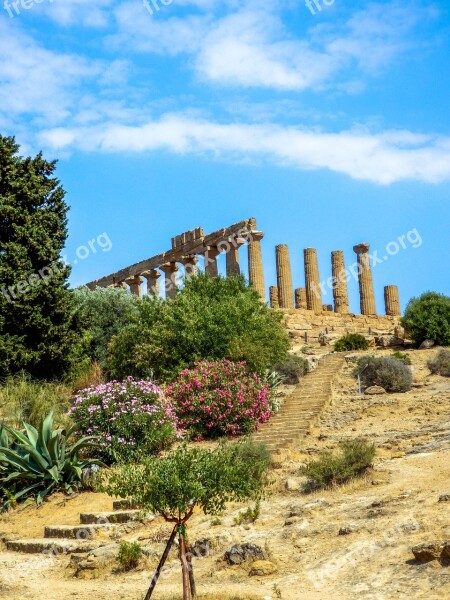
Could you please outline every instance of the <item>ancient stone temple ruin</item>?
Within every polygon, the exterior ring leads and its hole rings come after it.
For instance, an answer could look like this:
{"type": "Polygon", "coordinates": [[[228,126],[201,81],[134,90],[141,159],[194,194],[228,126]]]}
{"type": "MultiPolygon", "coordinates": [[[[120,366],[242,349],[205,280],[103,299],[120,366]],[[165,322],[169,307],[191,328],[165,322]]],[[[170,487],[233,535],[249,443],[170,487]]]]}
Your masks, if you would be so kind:
{"type": "MultiPolygon", "coordinates": [[[[288,245],[282,244],[275,247],[277,285],[269,288],[270,307],[285,310],[287,326],[293,338],[300,338],[305,342],[316,340],[326,344],[347,332],[358,332],[391,339],[393,344],[400,334],[400,306],[398,288],[392,284],[384,287],[385,315],[377,315],[368,243],[360,243],[353,248],[357,258],[350,269],[346,268],[343,250],[331,251],[331,264],[332,278],[321,282],[316,248],[304,248],[304,267],[305,287],[294,289],[288,245]],[[353,274],[358,277],[360,302],[360,314],[351,313],[347,284],[353,274]],[[333,304],[323,304],[322,298],[325,285],[332,291],[333,304]]],[[[240,262],[242,247],[247,246],[248,276],[250,285],[257,291],[262,300],[266,301],[266,292],[261,244],[264,234],[258,230],[255,218],[251,218],[206,235],[200,227],[172,238],[171,249],[87,284],[90,289],[109,286],[129,288],[131,293],[141,296],[144,280],[146,284],[147,295],[159,295],[163,286],[166,298],[173,298],[178,291],[179,270],[181,264],[185,278],[195,274],[200,259],[206,273],[213,277],[218,275],[217,257],[223,252],[226,257],[226,276],[232,276],[241,273],[240,262]]]]}

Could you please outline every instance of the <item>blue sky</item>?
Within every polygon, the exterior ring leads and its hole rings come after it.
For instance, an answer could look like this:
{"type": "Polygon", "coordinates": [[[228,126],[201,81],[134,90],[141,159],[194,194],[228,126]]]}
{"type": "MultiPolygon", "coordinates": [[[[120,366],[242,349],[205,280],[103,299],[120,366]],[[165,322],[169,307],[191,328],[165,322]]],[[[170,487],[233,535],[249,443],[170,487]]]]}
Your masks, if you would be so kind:
{"type": "MultiPolygon", "coordinates": [[[[58,171],[71,206],[67,258],[73,263],[72,282],[75,286],[170,248],[170,237],[201,224],[208,232],[254,215],[265,234],[263,246],[267,286],[276,284],[274,250],[277,243],[289,243],[295,286],[303,286],[302,249],[309,246],[318,247],[322,280],[330,276],[330,251],[343,248],[348,265],[354,261],[353,245],[366,240],[383,260],[374,269],[378,308],[381,313],[383,285],[398,283],[403,306],[410,297],[431,289],[449,294],[450,138],[448,111],[450,96],[450,19],[446,2],[374,2],[343,0],[317,0],[311,11],[303,1],[283,0],[271,3],[249,0],[155,0],[146,7],[141,0],[24,0],[14,3],[9,0],[0,12],[0,132],[16,135],[24,154],[42,149],[48,158],[59,158],[58,171]],[[112,244],[79,260],[77,249],[106,232],[112,244]]],[[[352,310],[358,311],[357,284],[350,282],[352,310]]]]}

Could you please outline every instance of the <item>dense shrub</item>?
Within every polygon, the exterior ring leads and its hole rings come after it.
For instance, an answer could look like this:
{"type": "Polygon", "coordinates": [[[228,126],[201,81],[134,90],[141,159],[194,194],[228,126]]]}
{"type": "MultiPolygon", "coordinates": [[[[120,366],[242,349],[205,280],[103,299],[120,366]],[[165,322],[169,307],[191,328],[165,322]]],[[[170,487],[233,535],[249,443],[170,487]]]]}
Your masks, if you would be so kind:
{"type": "Polygon", "coordinates": [[[177,421],[171,403],[166,400],[161,389],[150,381],[138,381],[130,377],[122,382],[115,381],[82,390],[73,398],[70,414],[77,426],[76,434],[80,437],[86,435],[98,435],[101,439],[97,455],[108,463],[118,460],[135,460],[169,447],[176,437],[177,421]]]}
{"type": "Polygon", "coordinates": [[[376,385],[382,387],[389,392],[405,392],[411,389],[413,376],[410,367],[398,359],[387,357],[363,356],[358,360],[354,375],[360,374],[362,384],[364,388],[376,385]]]}
{"type": "Polygon", "coordinates": [[[419,297],[411,299],[407,306],[402,320],[402,324],[405,330],[419,346],[425,339],[432,339],[437,345],[450,346],[450,297],[445,295],[432,292],[427,292],[419,297]]]}
{"type": "Polygon", "coordinates": [[[308,373],[309,369],[309,363],[307,359],[293,355],[289,355],[284,361],[274,366],[274,370],[282,376],[285,384],[297,384],[304,375],[308,373]]]}
{"type": "Polygon", "coordinates": [[[318,459],[309,462],[301,468],[300,472],[308,478],[306,488],[309,490],[327,488],[344,483],[354,478],[362,475],[371,467],[376,450],[374,444],[369,444],[360,439],[341,442],[340,447],[340,451],[337,455],[327,451],[322,452],[318,459]]]}
{"type": "Polygon", "coordinates": [[[429,369],[434,374],[450,377],[450,350],[445,349],[441,349],[433,358],[429,360],[427,364],[429,369]]]}
{"type": "Polygon", "coordinates": [[[290,345],[287,333],[281,322],[283,315],[268,308],[253,289],[247,286],[243,277],[215,278],[200,274],[185,281],[185,286],[173,300],[165,301],[152,297],[146,297],[137,305],[138,313],[127,327],[112,340],[108,362],[108,366],[113,377],[120,378],[130,375],[137,377],[148,377],[151,371],[158,380],[171,381],[184,369],[201,360],[221,360],[246,361],[251,370],[261,373],[275,363],[285,360],[290,345]]]}
{"type": "Polygon", "coordinates": [[[128,325],[132,317],[137,314],[137,306],[140,301],[138,297],[120,288],[103,288],[99,287],[91,291],[86,286],[73,290],[77,317],[80,328],[83,332],[84,354],[89,357],[89,361],[94,361],[105,368],[108,346],[113,336],[118,334],[122,329],[128,325]]]}
{"type": "Polygon", "coordinates": [[[365,350],[369,348],[369,343],[365,337],[359,334],[352,333],[344,336],[337,340],[334,347],[335,351],[340,352],[344,351],[365,350]]]}
{"type": "Polygon", "coordinates": [[[167,387],[167,394],[173,402],[180,424],[196,437],[214,438],[225,435],[239,435],[251,432],[270,417],[270,390],[268,385],[263,383],[259,376],[249,373],[244,363],[235,363],[225,360],[216,362],[203,361],[195,364],[194,368],[183,370],[176,380],[167,387]]]}
{"type": "Polygon", "coordinates": [[[119,546],[117,558],[119,563],[121,567],[124,571],[129,571],[136,568],[143,555],[142,548],[140,544],[136,542],[130,542],[122,541],[119,546]]]}
{"type": "Polygon", "coordinates": [[[37,429],[29,424],[24,423],[25,431],[19,431],[5,425],[0,425],[0,500],[4,508],[11,503],[31,497],[35,497],[37,504],[41,503],[45,496],[59,489],[69,493],[82,486],[83,470],[101,464],[97,459],[80,458],[80,453],[87,452],[93,439],[92,437],[82,438],[72,445],[68,443],[72,434],[72,430],[53,429],[53,413],[49,413],[37,429]]]}
{"type": "Polygon", "coordinates": [[[70,422],[66,414],[70,404],[71,389],[64,384],[44,382],[32,379],[28,374],[23,373],[6,378],[0,386],[0,407],[3,423],[14,428],[21,428],[24,421],[37,428],[48,413],[53,412],[56,425],[69,426],[70,422]]]}
{"type": "Polygon", "coordinates": [[[410,356],[406,353],[401,353],[403,352],[396,351],[391,354],[391,358],[393,358],[402,362],[407,365],[411,365],[411,360],[410,356]]]}

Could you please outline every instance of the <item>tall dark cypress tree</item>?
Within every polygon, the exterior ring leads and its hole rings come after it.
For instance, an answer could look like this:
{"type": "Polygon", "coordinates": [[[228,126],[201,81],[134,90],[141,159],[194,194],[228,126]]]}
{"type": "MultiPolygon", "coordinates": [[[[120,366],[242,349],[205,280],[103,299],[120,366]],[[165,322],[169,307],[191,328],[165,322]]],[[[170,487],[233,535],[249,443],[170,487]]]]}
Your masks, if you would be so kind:
{"type": "Polygon", "coordinates": [[[60,377],[67,370],[76,334],[74,330],[72,300],[67,281],[71,269],[59,260],[67,235],[67,217],[68,207],[64,199],[65,193],[58,180],[54,175],[57,161],[47,162],[40,153],[34,157],[23,158],[18,154],[19,148],[13,137],[0,136],[0,377],[11,374],[23,369],[35,377],[49,379],[60,377]]]}

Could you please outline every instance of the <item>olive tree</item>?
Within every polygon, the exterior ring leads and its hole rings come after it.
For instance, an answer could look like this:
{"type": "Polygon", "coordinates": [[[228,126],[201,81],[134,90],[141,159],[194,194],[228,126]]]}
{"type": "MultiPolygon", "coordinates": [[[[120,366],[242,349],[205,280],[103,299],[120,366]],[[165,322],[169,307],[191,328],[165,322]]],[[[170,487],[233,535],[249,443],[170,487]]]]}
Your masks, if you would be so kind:
{"type": "Polygon", "coordinates": [[[108,494],[130,499],[147,510],[163,516],[165,520],[174,524],[171,537],[153,579],[145,600],[150,598],[171,547],[178,532],[180,545],[180,555],[183,583],[183,600],[190,600],[192,591],[195,596],[192,573],[186,554],[186,524],[197,508],[207,515],[214,515],[224,510],[227,502],[234,501],[260,500],[268,481],[267,474],[270,463],[270,453],[263,444],[246,440],[238,443],[225,443],[212,450],[182,444],[165,456],[146,460],[141,464],[133,464],[121,465],[109,474],[103,488],[108,494]]]}

